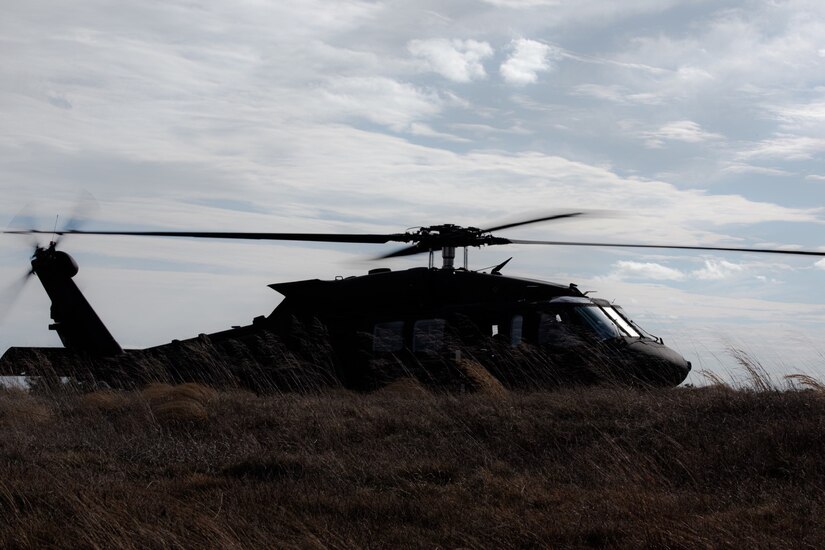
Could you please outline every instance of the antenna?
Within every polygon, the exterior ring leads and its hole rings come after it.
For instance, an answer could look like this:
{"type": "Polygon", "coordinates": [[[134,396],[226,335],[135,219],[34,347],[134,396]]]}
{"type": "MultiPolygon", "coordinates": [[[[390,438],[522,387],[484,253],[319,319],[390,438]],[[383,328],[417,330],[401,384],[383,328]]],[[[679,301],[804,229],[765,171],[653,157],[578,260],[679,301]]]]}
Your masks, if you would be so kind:
{"type": "Polygon", "coordinates": [[[53,236],[51,240],[51,244],[56,244],[56,232],[59,219],[59,213],[56,217],[53,232],[53,236]]]}
{"type": "Polygon", "coordinates": [[[506,260],[498,265],[494,266],[494,268],[491,272],[491,274],[495,275],[499,275],[501,274],[501,270],[512,260],[512,256],[506,260]]]}

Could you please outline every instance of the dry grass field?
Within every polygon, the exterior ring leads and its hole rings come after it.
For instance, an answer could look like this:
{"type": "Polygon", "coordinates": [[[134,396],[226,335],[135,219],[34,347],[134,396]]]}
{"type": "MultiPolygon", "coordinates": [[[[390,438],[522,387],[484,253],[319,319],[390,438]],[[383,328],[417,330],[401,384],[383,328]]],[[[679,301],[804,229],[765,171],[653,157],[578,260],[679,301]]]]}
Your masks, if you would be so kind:
{"type": "Polygon", "coordinates": [[[411,380],[402,380],[369,395],[334,389],[310,395],[278,394],[261,396],[241,391],[216,391],[199,385],[150,385],[140,391],[36,394],[10,390],[0,391],[0,546],[7,548],[78,547],[93,548],[437,548],[623,547],[628,548],[825,548],[825,394],[819,388],[784,391],[752,387],[734,389],[722,386],[653,390],[604,387],[521,393],[497,390],[460,395],[433,394],[411,380]]]}

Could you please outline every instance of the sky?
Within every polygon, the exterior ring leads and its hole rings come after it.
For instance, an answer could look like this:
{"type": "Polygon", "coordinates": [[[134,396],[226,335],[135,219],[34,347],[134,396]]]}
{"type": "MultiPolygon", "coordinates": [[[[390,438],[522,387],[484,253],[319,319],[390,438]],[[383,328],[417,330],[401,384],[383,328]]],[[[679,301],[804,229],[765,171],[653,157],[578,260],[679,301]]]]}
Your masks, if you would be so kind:
{"type": "MultiPolygon", "coordinates": [[[[547,213],[586,210],[588,216],[501,232],[512,238],[825,250],[825,4],[816,1],[534,0],[216,2],[107,0],[6,0],[0,32],[0,226],[23,213],[45,230],[70,217],[79,197],[95,197],[84,229],[396,233],[411,227],[447,223],[482,227],[547,213]]],[[[471,268],[486,267],[514,256],[504,273],[578,285],[623,305],[632,318],[694,362],[693,383],[701,383],[703,370],[734,377],[738,371],[730,350],[743,349],[776,377],[799,372],[825,375],[825,260],[769,255],[513,245],[470,251],[471,268]]],[[[368,262],[393,246],[261,243],[73,236],[59,243],[81,264],[76,281],[122,346],[143,347],[246,323],[276,307],[280,297],[265,285],[279,281],[360,274],[373,267],[407,268],[427,261],[420,257],[368,262]]],[[[33,279],[1,319],[0,352],[11,345],[60,345],[49,324],[49,301],[33,279]]],[[[23,236],[0,236],[0,287],[13,288],[26,271],[33,244],[23,236]]]]}

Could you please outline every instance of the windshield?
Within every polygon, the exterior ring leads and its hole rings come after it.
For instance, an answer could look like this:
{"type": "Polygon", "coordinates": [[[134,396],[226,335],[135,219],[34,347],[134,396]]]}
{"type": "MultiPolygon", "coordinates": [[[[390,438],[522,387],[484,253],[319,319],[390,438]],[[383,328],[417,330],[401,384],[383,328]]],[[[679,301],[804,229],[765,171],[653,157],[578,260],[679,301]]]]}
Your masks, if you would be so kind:
{"type": "Polygon", "coordinates": [[[582,323],[599,336],[602,340],[620,336],[616,326],[606,314],[597,306],[582,305],[573,307],[573,313],[582,323]]]}
{"type": "Polygon", "coordinates": [[[619,312],[611,306],[602,306],[603,310],[618,327],[628,336],[636,338],[640,338],[641,336],[628,321],[626,321],[619,312]]]}
{"type": "Polygon", "coordinates": [[[652,334],[643,328],[637,323],[630,319],[622,307],[618,305],[614,307],[620,314],[624,319],[628,320],[632,327],[644,337],[659,341],[660,338],[652,334]]]}
{"type": "Polygon", "coordinates": [[[599,340],[604,340],[619,337],[621,333],[614,322],[596,304],[584,303],[565,303],[556,304],[545,312],[540,317],[538,338],[540,343],[557,345],[564,342],[571,342],[585,336],[594,337],[599,340]]]}

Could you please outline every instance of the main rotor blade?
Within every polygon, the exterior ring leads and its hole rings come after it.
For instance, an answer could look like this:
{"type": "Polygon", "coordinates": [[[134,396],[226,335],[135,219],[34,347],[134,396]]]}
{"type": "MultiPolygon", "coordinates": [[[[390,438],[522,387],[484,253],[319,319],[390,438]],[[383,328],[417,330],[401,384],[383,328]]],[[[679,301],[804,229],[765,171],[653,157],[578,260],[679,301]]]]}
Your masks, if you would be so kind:
{"type": "Polygon", "coordinates": [[[550,215],[538,218],[515,222],[505,224],[481,230],[484,232],[491,232],[514,227],[536,223],[568,218],[584,215],[586,212],[572,212],[560,214],[550,215]]]}
{"type": "Polygon", "coordinates": [[[27,230],[13,231],[2,231],[9,234],[42,234],[73,235],[86,235],[176,237],[220,239],[296,241],[357,243],[380,244],[391,242],[408,242],[413,239],[407,234],[339,234],[329,233],[277,233],[255,232],[202,232],[180,231],[97,231],[71,230],[61,231],[27,230]]]}
{"type": "Polygon", "coordinates": [[[375,260],[387,259],[390,258],[407,256],[414,255],[421,253],[427,252],[427,249],[422,249],[419,244],[415,244],[410,246],[402,248],[392,252],[373,258],[375,260]]]}
{"type": "MultiPolygon", "coordinates": [[[[409,239],[419,241],[417,243],[374,258],[376,260],[414,255],[438,249],[452,241],[452,246],[479,246],[495,244],[507,244],[507,239],[500,238],[482,234],[524,225],[575,217],[585,214],[585,212],[568,212],[570,213],[554,214],[500,225],[486,229],[479,230],[470,228],[472,232],[470,242],[454,242],[454,235],[446,234],[442,240],[436,236],[423,235],[419,234],[417,239],[409,239]]],[[[466,227],[457,229],[467,231],[466,227]]]]}
{"type": "Polygon", "coordinates": [[[825,257],[825,251],[788,250],[756,248],[734,247],[697,246],[683,245],[668,245],[646,244],[579,242],[526,240],[520,239],[507,239],[508,244],[532,244],[562,246],[618,247],[625,248],[668,249],[742,252],[757,253],[766,253],[792,255],[814,256],[825,257]]]}

